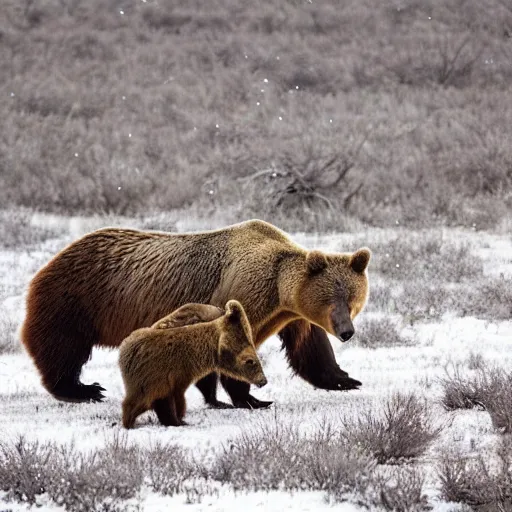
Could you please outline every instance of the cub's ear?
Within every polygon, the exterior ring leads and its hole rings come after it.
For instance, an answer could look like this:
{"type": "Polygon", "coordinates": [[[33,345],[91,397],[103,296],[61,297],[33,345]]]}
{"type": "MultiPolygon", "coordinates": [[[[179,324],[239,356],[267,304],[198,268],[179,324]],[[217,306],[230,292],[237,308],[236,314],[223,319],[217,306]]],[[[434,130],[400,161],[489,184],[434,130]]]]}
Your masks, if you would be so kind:
{"type": "Polygon", "coordinates": [[[229,300],[231,301],[228,301],[225,308],[227,317],[230,321],[235,322],[240,320],[242,313],[242,306],[238,301],[234,300],[229,300]]]}
{"type": "Polygon", "coordinates": [[[320,272],[327,267],[327,260],[324,254],[320,251],[316,250],[311,250],[313,251],[309,251],[306,257],[306,262],[308,270],[310,274],[316,274],[320,272]]]}
{"type": "Polygon", "coordinates": [[[370,250],[367,248],[362,248],[355,251],[352,255],[350,259],[350,266],[355,272],[359,273],[363,273],[366,269],[368,265],[370,260],[371,254],[370,250]]]}

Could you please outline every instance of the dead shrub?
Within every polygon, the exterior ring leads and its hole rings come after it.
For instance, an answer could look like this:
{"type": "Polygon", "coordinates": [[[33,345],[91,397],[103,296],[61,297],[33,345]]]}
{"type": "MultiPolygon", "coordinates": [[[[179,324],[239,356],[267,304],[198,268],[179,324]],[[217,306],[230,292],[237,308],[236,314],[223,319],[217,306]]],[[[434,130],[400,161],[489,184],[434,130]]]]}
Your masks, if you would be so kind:
{"type": "Polygon", "coordinates": [[[442,233],[419,233],[413,236],[404,236],[388,241],[384,244],[373,244],[372,248],[375,256],[372,262],[373,269],[381,274],[406,283],[413,281],[416,286],[419,277],[421,277],[421,287],[430,282],[434,284],[459,283],[483,276],[483,264],[482,259],[472,254],[470,245],[464,243],[460,244],[443,238],[442,233]],[[421,274],[418,273],[418,264],[421,260],[421,274]]]}
{"type": "Polygon", "coordinates": [[[473,458],[457,453],[444,453],[438,464],[437,469],[441,484],[441,497],[448,501],[468,504],[473,510],[490,511],[504,511],[512,509],[512,441],[509,435],[500,438],[495,454],[498,463],[492,462],[481,454],[473,458]]]}
{"type": "Polygon", "coordinates": [[[498,367],[493,367],[482,362],[477,370],[472,376],[466,377],[461,376],[460,368],[456,368],[454,372],[441,380],[443,387],[443,396],[441,400],[444,407],[449,410],[460,409],[468,409],[478,405],[489,413],[494,428],[505,434],[512,434],[512,374],[498,367]]]}
{"type": "Polygon", "coordinates": [[[485,384],[481,393],[481,404],[491,417],[493,427],[502,433],[512,434],[512,373],[508,373],[501,369],[492,369],[486,377],[485,384]]]}
{"type": "Polygon", "coordinates": [[[365,348],[373,348],[403,346],[409,346],[414,345],[414,340],[401,334],[395,323],[386,317],[375,319],[368,319],[361,323],[356,331],[355,342],[365,348]]]}
{"type": "Polygon", "coordinates": [[[201,471],[201,466],[191,458],[191,454],[178,445],[168,444],[155,443],[149,450],[144,453],[144,463],[149,483],[154,491],[161,494],[172,496],[178,493],[182,493],[186,491],[185,483],[199,476],[204,476],[205,470],[201,471]]]}
{"type": "Polygon", "coordinates": [[[476,406],[481,406],[482,402],[483,388],[485,384],[485,380],[483,380],[483,372],[486,370],[481,370],[475,375],[466,377],[462,376],[460,367],[456,367],[451,375],[447,371],[447,376],[441,379],[440,382],[443,388],[443,395],[441,399],[442,404],[446,410],[470,409],[476,406]]]}
{"type": "Polygon", "coordinates": [[[54,228],[37,226],[32,224],[32,220],[34,212],[29,209],[21,208],[17,208],[10,210],[0,210],[0,248],[9,249],[19,249],[38,245],[47,240],[58,237],[62,233],[54,228]]]}
{"type": "Polygon", "coordinates": [[[17,332],[18,328],[18,324],[9,317],[8,317],[6,313],[0,312],[0,355],[12,353],[20,351],[21,345],[18,339],[17,332]]]}
{"type": "Polygon", "coordinates": [[[118,437],[96,452],[86,455],[77,452],[73,446],[67,447],[48,443],[42,444],[20,437],[13,443],[1,443],[0,448],[0,488],[5,491],[7,499],[36,504],[41,494],[46,493],[57,505],[62,506],[67,510],[80,512],[85,511],[100,510],[104,512],[115,512],[133,509],[137,509],[139,500],[138,495],[143,479],[143,474],[138,451],[127,445],[125,439],[118,437]]]}
{"type": "Polygon", "coordinates": [[[384,405],[382,413],[371,409],[365,412],[357,419],[342,418],[343,429],[342,427],[341,434],[348,444],[358,446],[363,452],[375,457],[379,464],[397,464],[403,461],[417,458],[424,454],[441,433],[443,427],[436,424],[434,417],[425,400],[411,394],[395,393],[384,405]]]}
{"type": "Polygon", "coordinates": [[[231,484],[235,490],[274,490],[278,489],[293,490],[326,490],[334,496],[340,497],[350,492],[365,494],[371,482],[375,464],[372,458],[364,455],[353,449],[329,427],[321,430],[311,439],[301,435],[296,427],[276,423],[269,425],[263,424],[250,432],[246,432],[226,445],[224,450],[215,462],[212,473],[214,479],[231,484]]]}
{"type": "Polygon", "coordinates": [[[423,492],[425,476],[420,468],[414,467],[400,467],[396,466],[379,475],[378,480],[379,497],[382,505],[385,510],[397,512],[417,512],[431,510],[427,497],[423,492]]]}

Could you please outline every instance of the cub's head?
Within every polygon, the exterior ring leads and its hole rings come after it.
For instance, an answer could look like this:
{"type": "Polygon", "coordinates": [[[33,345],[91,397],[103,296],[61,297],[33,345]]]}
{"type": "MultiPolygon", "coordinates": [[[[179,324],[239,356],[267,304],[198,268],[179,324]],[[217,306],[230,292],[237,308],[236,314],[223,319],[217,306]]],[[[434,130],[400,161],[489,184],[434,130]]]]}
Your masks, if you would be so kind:
{"type": "Polygon", "coordinates": [[[367,300],[369,288],[368,279],[366,270],[371,256],[369,249],[362,248],[353,253],[329,254],[314,250],[307,253],[305,264],[305,268],[300,278],[301,282],[295,296],[296,306],[302,316],[314,324],[318,325],[343,341],[350,339],[355,332],[352,321],[362,310],[367,300]]]}
{"type": "Polygon", "coordinates": [[[238,301],[230,300],[226,305],[225,312],[222,323],[218,350],[219,370],[224,374],[230,377],[250,383],[262,387],[268,382],[263,372],[253,341],[251,328],[245,312],[242,306],[238,301]]]}

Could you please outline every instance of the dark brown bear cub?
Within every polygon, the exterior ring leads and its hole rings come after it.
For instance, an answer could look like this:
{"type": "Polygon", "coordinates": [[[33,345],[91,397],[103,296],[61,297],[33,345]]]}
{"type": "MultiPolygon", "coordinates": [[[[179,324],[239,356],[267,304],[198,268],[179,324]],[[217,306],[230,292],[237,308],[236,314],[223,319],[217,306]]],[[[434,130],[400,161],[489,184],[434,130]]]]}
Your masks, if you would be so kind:
{"type": "Polygon", "coordinates": [[[127,395],[123,402],[123,424],[125,428],[132,428],[137,417],[149,409],[155,410],[159,420],[164,426],[179,426],[184,424],[183,419],[186,410],[185,391],[190,385],[212,372],[218,372],[230,377],[263,387],[267,382],[255,349],[250,325],[243,307],[238,301],[231,300],[226,303],[225,313],[222,309],[200,304],[188,304],[156,322],[152,327],[139,329],[130,334],[121,344],[119,362],[127,395]]]}

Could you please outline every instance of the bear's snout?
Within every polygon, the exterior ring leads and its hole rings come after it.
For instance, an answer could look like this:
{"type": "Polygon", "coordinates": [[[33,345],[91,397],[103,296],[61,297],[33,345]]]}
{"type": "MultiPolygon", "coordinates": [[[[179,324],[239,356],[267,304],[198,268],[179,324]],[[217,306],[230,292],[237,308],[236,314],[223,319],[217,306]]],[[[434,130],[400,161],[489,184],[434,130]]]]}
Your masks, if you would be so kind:
{"type": "Polygon", "coordinates": [[[332,326],[334,331],[334,335],[344,342],[349,340],[353,336],[355,332],[350,316],[349,310],[346,304],[343,303],[336,306],[332,312],[331,317],[332,326]]]}
{"type": "Polygon", "coordinates": [[[344,341],[348,341],[354,334],[355,333],[354,329],[348,329],[340,334],[340,338],[344,341]]]}
{"type": "Polygon", "coordinates": [[[268,382],[265,376],[264,376],[256,382],[257,387],[262,388],[260,387],[264,387],[267,383],[268,382]]]}

